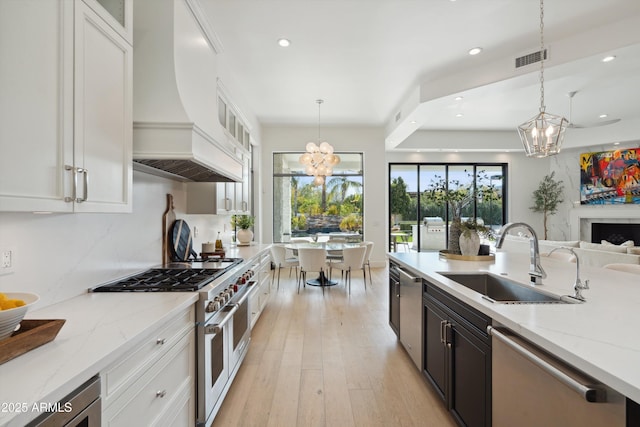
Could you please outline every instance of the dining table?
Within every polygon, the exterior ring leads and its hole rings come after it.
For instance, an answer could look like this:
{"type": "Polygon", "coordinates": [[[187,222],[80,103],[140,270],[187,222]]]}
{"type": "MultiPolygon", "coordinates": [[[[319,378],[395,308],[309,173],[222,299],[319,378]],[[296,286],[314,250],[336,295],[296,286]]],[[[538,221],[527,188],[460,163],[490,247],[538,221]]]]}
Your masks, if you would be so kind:
{"type": "MultiPolygon", "coordinates": [[[[323,248],[329,254],[339,256],[345,248],[356,247],[361,245],[361,243],[339,242],[332,242],[329,241],[325,242],[298,242],[285,244],[285,248],[291,250],[296,257],[300,248],[323,248]]],[[[313,286],[335,286],[338,282],[327,277],[324,271],[320,271],[318,277],[314,279],[307,279],[306,284],[313,286]]]]}

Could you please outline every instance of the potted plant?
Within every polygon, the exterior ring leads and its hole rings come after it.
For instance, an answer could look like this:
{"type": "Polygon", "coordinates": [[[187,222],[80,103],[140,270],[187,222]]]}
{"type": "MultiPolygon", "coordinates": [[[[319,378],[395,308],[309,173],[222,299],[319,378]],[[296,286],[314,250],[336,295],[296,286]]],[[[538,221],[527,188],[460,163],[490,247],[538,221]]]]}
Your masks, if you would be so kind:
{"type": "Polygon", "coordinates": [[[237,240],[240,245],[248,245],[252,241],[253,237],[253,233],[250,229],[254,224],[255,218],[250,215],[233,215],[231,222],[232,227],[237,230],[236,235],[237,240]]]}
{"type": "Polygon", "coordinates": [[[480,244],[480,237],[490,236],[490,228],[487,227],[470,218],[466,221],[461,223],[460,229],[462,230],[459,239],[459,246],[462,255],[474,256],[479,254],[480,244]]]}
{"type": "Polygon", "coordinates": [[[556,181],[554,178],[555,171],[548,175],[546,175],[540,183],[538,188],[533,193],[534,205],[529,208],[535,212],[539,212],[543,213],[544,240],[547,240],[548,222],[548,216],[557,213],[558,207],[564,200],[563,194],[564,188],[562,181],[556,181]]]}

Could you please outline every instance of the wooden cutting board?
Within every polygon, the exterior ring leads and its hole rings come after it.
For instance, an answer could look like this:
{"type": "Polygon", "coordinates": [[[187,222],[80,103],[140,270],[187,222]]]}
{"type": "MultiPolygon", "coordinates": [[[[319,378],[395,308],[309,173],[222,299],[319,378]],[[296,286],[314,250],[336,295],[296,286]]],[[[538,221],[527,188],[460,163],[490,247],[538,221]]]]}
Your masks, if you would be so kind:
{"type": "Polygon", "coordinates": [[[171,260],[172,254],[170,247],[170,243],[168,243],[172,241],[170,234],[172,226],[176,219],[176,216],[174,210],[174,203],[172,194],[166,194],[167,202],[167,206],[162,218],[162,261],[163,265],[168,263],[171,260]]]}

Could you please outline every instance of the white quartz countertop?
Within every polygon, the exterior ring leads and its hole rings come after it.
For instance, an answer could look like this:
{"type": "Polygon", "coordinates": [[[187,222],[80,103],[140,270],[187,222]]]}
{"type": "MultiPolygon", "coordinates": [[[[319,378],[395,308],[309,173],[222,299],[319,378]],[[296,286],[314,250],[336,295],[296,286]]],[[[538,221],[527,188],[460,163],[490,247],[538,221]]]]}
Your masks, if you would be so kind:
{"type": "MultiPolygon", "coordinates": [[[[66,319],[65,324],[53,341],[0,365],[0,426],[21,426],[41,414],[31,411],[34,404],[47,403],[54,404],[137,345],[151,330],[193,304],[198,300],[198,292],[182,292],[144,293],[88,293],[27,313],[25,319],[66,319]],[[17,411],[23,407],[29,408],[25,414],[17,411]]],[[[267,249],[271,245],[254,244],[244,247],[228,247],[226,257],[241,257],[248,261],[267,249]]],[[[224,280],[227,274],[216,280],[224,280]]]]}
{"type": "Polygon", "coordinates": [[[0,365],[0,419],[0,425],[21,426],[40,414],[32,411],[33,405],[41,403],[55,403],[128,351],[156,325],[171,318],[197,301],[197,293],[170,292],[166,293],[89,293],[28,313],[26,319],[66,319],[65,324],[53,341],[0,365]],[[24,405],[27,409],[26,414],[18,411],[24,405]]]}
{"type": "MultiPolygon", "coordinates": [[[[451,260],[440,257],[438,253],[428,253],[388,253],[389,258],[418,274],[462,301],[486,314],[499,323],[572,365],[635,401],[640,403],[640,341],[637,334],[640,329],[640,281],[637,275],[599,268],[581,267],[581,279],[589,279],[589,290],[583,291],[587,301],[581,304],[496,304],[485,300],[477,293],[437,273],[448,271],[486,271],[501,275],[524,284],[528,284],[529,255],[525,254],[498,252],[494,261],[483,262],[451,260]]],[[[540,261],[548,276],[536,289],[557,295],[572,295],[576,272],[576,264],[543,257],[540,261]]]]}

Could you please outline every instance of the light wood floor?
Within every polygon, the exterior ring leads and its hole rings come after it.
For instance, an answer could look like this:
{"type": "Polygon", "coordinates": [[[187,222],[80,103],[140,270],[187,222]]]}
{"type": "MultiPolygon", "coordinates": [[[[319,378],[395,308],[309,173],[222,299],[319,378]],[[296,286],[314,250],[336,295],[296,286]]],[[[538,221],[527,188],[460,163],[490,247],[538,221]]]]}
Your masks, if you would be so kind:
{"type": "Polygon", "coordinates": [[[388,325],[388,280],[386,268],[373,269],[373,286],[368,285],[365,293],[361,273],[353,273],[351,296],[347,295],[343,283],[325,290],[324,297],[321,289],[308,286],[297,294],[294,276],[289,279],[288,269],[282,269],[279,292],[273,291],[268,304],[254,328],[249,351],[214,422],[214,426],[340,426],[455,426],[439,398],[422,377],[388,325]]]}

